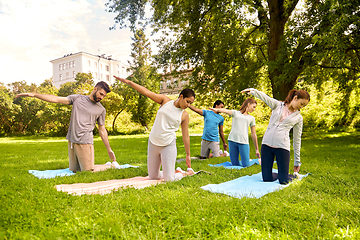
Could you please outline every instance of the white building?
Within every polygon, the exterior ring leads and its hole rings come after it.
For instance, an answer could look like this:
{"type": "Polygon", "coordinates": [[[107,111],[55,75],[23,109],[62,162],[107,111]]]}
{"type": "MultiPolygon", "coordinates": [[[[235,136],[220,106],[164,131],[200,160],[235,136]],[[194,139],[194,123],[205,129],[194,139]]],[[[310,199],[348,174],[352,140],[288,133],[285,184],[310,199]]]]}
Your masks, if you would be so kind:
{"type": "Polygon", "coordinates": [[[64,55],[63,57],[49,61],[53,64],[53,82],[55,87],[60,88],[62,84],[67,82],[74,81],[76,74],[80,72],[87,73],[92,73],[95,83],[101,81],[105,81],[110,85],[114,83],[115,79],[112,75],[118,76],[124,78],[128,77],[130,73],[126,71],[129,66],[117,60],[111,58],[111,56],[99,55],[95,55],[84,52],[79,52],[77,53],[64,55]]]}

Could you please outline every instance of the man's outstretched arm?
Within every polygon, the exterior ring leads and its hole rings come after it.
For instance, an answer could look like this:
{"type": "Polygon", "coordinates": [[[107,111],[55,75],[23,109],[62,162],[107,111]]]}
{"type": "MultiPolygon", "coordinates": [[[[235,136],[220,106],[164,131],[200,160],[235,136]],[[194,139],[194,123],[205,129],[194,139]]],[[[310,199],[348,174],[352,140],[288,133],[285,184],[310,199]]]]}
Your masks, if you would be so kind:
{"type": "Polygon", "coordinates": [[[52,103],[58,103],[65,104],[69,105],[70,103],[70,102],[67,97],[61,97],[53,95],[44,94],[34,93],[21,93],[16,96],[16,98],[21,97],[34,97],[42,100],[45,101],[52,103]]]}

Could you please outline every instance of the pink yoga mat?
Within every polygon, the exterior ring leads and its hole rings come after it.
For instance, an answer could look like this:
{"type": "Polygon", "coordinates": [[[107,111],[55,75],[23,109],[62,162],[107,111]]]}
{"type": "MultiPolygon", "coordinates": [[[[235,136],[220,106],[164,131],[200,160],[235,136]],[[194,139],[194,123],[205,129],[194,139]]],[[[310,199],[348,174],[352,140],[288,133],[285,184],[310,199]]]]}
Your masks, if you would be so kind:
{"type": "Polygon", "coordinates": [[[165,182],[162,180],[149,180],[149,176],[145,177],[138,176],[133,178],[128,179],[112,180],[104,181],[89,183],[84,183],[68,184],[56,185],[55,188],[59,191],[67,192],[67,193],[79,196],[85,194],[91,195],[89,194],[102,194],[100,195],[111,193],[111,192],[120,188],[132,187],[138,189],[140,189],[154,185],[165,182]]]}

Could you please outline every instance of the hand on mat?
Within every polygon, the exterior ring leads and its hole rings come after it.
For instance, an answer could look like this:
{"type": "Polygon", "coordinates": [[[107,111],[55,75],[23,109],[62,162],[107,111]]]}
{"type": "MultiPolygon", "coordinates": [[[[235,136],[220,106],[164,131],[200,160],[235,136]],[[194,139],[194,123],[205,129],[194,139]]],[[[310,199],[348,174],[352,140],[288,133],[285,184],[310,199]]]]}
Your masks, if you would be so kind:
{"type": "Polygon", "coordinates": [[[260,150],[256,150],[256,156],[259,158],[261,158],[259,151],[260,150]]]}
{"type": "Polygon", "coordinates": [[[108,149],[108,154],[110,158],[110,159],[112,162],[116,161],[116,157],[113,151],[110,149],[109,151],[108,149]]]}
{"type": "Polygon", "coordinates": [[[228,146],[225,142],[223,145],[224,151],[227,151],[228,147],[228,146]]]}
{"type": "Polygon", "coordinates": [[[294,166],[293,171],[295,172],[299,172],[300,168],[300,166],[294,166]]]}

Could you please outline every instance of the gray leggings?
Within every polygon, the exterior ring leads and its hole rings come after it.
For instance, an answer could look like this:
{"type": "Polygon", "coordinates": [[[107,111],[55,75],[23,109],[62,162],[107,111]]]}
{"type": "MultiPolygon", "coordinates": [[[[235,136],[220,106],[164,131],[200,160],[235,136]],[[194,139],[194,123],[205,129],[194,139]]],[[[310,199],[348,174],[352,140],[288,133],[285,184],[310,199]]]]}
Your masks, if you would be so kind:
{"type": "Polygon", "coordinates": [[[148,172],[150,180],[164,178],[165,181],[175,181],[179,180],[184,176],[180,173],[175,173],[175,164],[177,155],[176,140],[175,138],[169,145],[165,146],[157,146],[152,143],[148,139],[148,153],[147,160],[148,172]],[[159,170],[162,164],[162,172],[159,170]]]}

